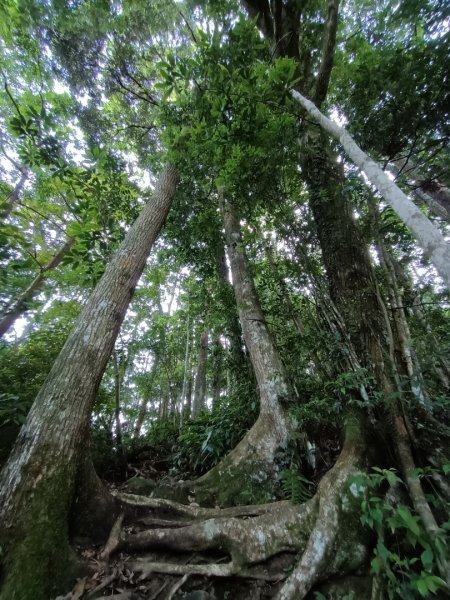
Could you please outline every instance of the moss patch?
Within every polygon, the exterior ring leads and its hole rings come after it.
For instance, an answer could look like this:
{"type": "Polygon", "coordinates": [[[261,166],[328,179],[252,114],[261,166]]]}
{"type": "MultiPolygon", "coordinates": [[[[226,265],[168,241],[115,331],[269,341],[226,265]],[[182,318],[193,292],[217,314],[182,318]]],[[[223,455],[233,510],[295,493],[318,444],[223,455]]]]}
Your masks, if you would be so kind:
{"type": "Polygon", "coordinates": [[[60,470],[48,478],[43,478],[30,494],[26,501],[26,507],[20,514],[20,520],[12,535],[5,540],[5,556],[2,567],[2,586],[0,590],[0,600],[47,600],[70,588],[78,569],[77,559],[68,542],[69,484],[69,472],[60,470]]]}
{"type": "Polygon", "coordinates": [[[274,500],[275,483],[272,474],[268,472],[266,463],[258,461],[250,461],[237,466],[222,463],[219,468],[214,468],[203,478],[194,483],[192,487],[197,501],[201,505],[205,506],[218,504],[223,507],[254,504],[261,504],[274,500]]]}

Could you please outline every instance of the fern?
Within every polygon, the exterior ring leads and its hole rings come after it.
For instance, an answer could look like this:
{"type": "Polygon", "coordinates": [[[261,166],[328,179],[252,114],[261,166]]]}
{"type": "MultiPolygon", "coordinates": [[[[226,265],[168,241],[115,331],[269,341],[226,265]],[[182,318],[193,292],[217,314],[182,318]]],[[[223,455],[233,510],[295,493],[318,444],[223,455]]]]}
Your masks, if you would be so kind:
{"type": "Polygon", "coordinates": [[[293,469],[284,469],[281,474],[281,484],[284,495],[294,503],[299,504],[304,502],[311,498],[312,494],[311,490],[312,482],[309,480],[298,471],[293,469]]]}

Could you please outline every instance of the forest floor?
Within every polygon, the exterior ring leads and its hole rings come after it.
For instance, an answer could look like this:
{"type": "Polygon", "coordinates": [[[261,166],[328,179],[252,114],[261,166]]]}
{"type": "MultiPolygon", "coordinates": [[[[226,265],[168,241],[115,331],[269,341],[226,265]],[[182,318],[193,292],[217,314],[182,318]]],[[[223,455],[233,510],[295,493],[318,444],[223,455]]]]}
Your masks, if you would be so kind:
{"type": "MultiPolygon", "coordinates": [[[[123,523],[117,521],[105,546],[74,545],[81,561],[86,567],[86,575],[78,579],[73,589],[67,594],[54,600],[178,600],[268,600],[274,596],[289,573],[295,560],[295,554],[286,553],[273,559],[255,574],[255,578],[245,578],[241,576],[225,577],[213,577],[181,572],[186,567],[199,566],[199,570],[211,564],[226,565],[231,560],[228,554],[214,551],[198,552],[116,552],[119,539],[155,528],[176,528],[191,524],[191,520],[184,523],[175,515],[161,514],[161,519],[138,517],[123,523]],[[145,568],[150,563],[179,565],[181,574],[156,573],[145,568]]],[[[134,477],[129,485],[108,485],[113,493],[136,493],[136,483],[145,488],[145,480],[151,488],[152,480],[141,477],[134,477]]],[[[189,506],[194,508],[199,506],[193,501],[189,506]]],[[[140,475],[145,474],[140,470],[140,475]]]]}
{"type": "MultiPolygon", "coordinates": [[[[85,539],[74,539],[73,544],[84,570],[71,591],[55,600],[266,600],[275,598],[302,555],[297,541],[309,537],[308,515],[318,514],[318,494],[300,506],[284,500],[262,505],[202,508],[196,502],[196,498],[188,495],[187,503],[179,503],[157,497],[158,491],[166,486],[176,488],[176,482],[168,476],[164,461],[160,462],[160,470],[155,469],[155,457],[141,456],[141,460],[129,466],[127,474],[120,483],[103,482],[117,499],[122,511],[111,530],[108,540],[101,546],[94,546],[85,539]],[[265,555],[258,534],[259,529],[270,532],[271,523],[278,523],[277,538],[282,540],[275,551],[265,555]],[[240,556],[253,557],[243,565],[239,566],[240,556]],[[252,523],[245,522],[255,517],[252,523]]],[[[348,574],[347,578],[361,590],[366,588],[366,578],[348,574]]],[[[335,583],[332,578],[319,588],[322,593],[332,590],[335,583]]],[[[305,600],[315,600],[317,594],[313,591],[304,596],[305,600]]],[[[371,597],[364,592],[357,600],[371,597]]],[[[331,483],[336,483],[331,469],[331,483]]]]}

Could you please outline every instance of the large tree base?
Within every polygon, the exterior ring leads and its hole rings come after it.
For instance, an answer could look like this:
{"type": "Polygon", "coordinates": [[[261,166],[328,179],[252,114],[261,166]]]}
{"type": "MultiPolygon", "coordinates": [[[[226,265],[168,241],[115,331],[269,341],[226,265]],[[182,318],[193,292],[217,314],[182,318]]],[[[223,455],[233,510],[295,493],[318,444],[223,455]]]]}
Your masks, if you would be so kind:
{"type": "Polygon", "coordinates": [[[337,463],[322,479],[315,497],[300,505],[285,502],[221,509],[179,504],[173,501],[120,494],[116,496],[124,511],[126,521],[131,516],[139,521],[139,527],[121,529],[122,518],[117,521],[110,538],[101,556],[104,561],[122,552],[130,557],[126,565],[144,581],[155,574],[171,575],[181,578],[242,578],[254,581],[263,581],[270,584],[275,600],[301,600],[320,584],[353,573],[367,564],[368,554],[367,536],[360,523],[360,507],[365,491],[355,483],[355,476],[366,469],[363,444],[358,433],[352,437],[351,429],[337,463]],[[196,555],[197,561],[185,559],[196,555]]]}

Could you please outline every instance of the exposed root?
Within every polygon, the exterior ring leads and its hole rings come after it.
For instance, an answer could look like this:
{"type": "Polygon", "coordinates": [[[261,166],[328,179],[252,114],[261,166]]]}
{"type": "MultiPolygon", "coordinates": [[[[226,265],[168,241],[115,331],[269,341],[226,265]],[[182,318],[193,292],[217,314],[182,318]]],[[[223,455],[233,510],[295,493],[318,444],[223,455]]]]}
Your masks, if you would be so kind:
{"type": "Polygon", "coordinates": [[[355,475],[364,468],[364,443],[358,423],[347,424],[347,434],[344,446],[335,467],[321,480],[318,491],[319,507],[315,524],[299,563],[276,596],[276,600],[302,600],[317,583],[340,572],[347,573],[355,569],[366,559],[367,551],[363,541],[365,536],[359,521],[359,513],[362,491],[352,481],[355,475]]]}
{"type": "Polygon", "coordinates": [[[231,557],[227,564],[183,565],[142,560],[131,563],[131,569],[141,572],[141,580],[156,572],[174,575],[195,575],[219,577],[235,576],[278,581],[284,579],[283,573],[271,574],[261,564],[282,552],[302,553],[301,560],[278,593],[277,600],[302,600],[316,584],[334,575],[341,575],[353,571],[368,557],[364,541],[366,536],[359,521],[360,504],[364,491],[355,484],[352,478],[366,468],[364,437],[358,423],[353,422],[347,426],[346,441],[335,467],[322,479],[316,497],[301,505],[293,505],[289,502],[223,509],[206,509],[195,506],[187,506],[168,501],[137,497],[120,497],[123,502],[130,500],[143,509],[162,512],[177,520],[183,526],[167,528],[166,518],[163,526],[123,536],[116,549],[130,552],[146,550],[203,551],[218,551],[231,557]]]}
{"type": "Polygon", "coordinates": [[[230,577],[235,576],[259,580],[270,581],[279,581],[285,578],[286,573],[270,574],[262,568],[244,568],[231,562],[224,564],[210,564],[194,565],[188,564],[186,565],[163,562],[137,561],[128,564],[130,568],[137,572],[141,572],[139,579],[144,580],[154,573],[160,573],[174,575],[195,575],[209,577],[230,577]]]}
{"type": "Polygon", "coordinates": [[[107,587],[118,577],[119,573],[117,569],[114,569],[112,573],[107,577],[97,586],[93,589],[87,594],[87,598],[92,598],[96,596],[96,594],[107,587]]]}
{"type": "Polygon", "coordinates": [[[166,600],[172,600],[175,595],[180,588],[181,590],[181,588],[187,580],[189,576],[189,574],[185,574],[178,582],[176,582],[169,592],[166,600]]]}
{"type": "Polygon", "coordinates": [[[95,600],[131,600],[133,596],[133,591],[131,590],[127,590],[129,591],[120,592],[122,593],[112,595],[104,596],[98,598],[95,600]]]}
{"type": "Polygon", "coordinates": [[[121,513],[115,522],[111,530],[110,535],[107,541],[103,550],[100,554],[100,559],[106,562],[108,562],[110,556],[118,546],[120,541],[120,536],[124,517],[124,513],[121,513]]]}
{"type": "Polygon", "coordinates": [[[175,523],[180,523],[185,518],[186,522],[204,519],[234,517],[238,518],[243,517],[256,517],[286,507],[290,506],[290,502],[285,501],[256,505],[240,506],[225,508],[206,508],[194,505],[189,505],[183,504],[169,500],[125,493],[120,493],[114,492],[114,496],[119,502],[123,510],[128,513],[136,513],[143,514],[145,518],[151,519],[151,514],[156,514],[155,519],[160,520],[161,516],[168,517],[164,521],[164,527],[174,516],[180,519],[175,523]]]}
{"type": "Polygon", "coordinates": [[[220,550],[228,553],[232,558],[233,564],[241,566],[262,562],[281,552],[296,552],[304,548],[312,528],[317,508],[317,499],[314,498],[301,506],[295,506],[287,502],[278,503],[264,514],[247,520],[230,517],[213,518],[191,524],[181,528],[148,530],[124,537],[118,549],[130,552],[156,548],[169,550],[188,551],[220,550]]]}

